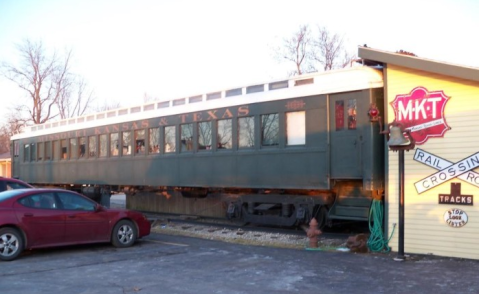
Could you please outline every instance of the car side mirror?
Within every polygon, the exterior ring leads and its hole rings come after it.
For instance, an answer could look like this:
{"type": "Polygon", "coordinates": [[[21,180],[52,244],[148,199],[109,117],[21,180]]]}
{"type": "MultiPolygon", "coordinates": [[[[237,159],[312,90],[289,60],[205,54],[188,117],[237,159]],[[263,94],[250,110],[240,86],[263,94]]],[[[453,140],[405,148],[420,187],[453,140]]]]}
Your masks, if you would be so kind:
{"type": "Polygon", "coordinates": [[[95,212],[105,211],[103,210],[105,210],[103,206],[100,204],[95,204],[95,212]]]}

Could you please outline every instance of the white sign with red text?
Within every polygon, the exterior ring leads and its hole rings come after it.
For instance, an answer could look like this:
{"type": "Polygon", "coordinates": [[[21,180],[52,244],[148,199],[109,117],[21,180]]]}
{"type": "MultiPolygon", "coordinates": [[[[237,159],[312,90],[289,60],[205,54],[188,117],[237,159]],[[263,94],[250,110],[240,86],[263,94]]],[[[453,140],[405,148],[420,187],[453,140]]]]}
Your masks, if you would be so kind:
{"type": "Polygon", "coordinates": [[[412,136],[415,140],[417,145],[423,144],[431,137],[442,137],[446,131],[450,129],[446,122],[444,114],[445,106],[449,99],[442,90],[429,92],[425,87],[416,87],[408,94],[401,94],[396,96],[394,100],[390,103],[394,110],[395,114],[395,121],[402,124],[405,128],[410,130],[412,136]]]}

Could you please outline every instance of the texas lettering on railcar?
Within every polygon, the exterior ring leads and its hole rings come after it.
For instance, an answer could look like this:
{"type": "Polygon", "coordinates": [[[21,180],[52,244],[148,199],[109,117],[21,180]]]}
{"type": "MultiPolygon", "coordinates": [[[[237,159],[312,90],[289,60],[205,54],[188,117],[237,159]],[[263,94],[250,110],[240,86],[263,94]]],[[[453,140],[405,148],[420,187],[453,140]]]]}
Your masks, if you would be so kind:
{"type": "Polygon", "coordinates": [[[367,221],[371,202],[374,197],[381,197],[384,186],[384,138],[380,134],[378,124],[371,122],[367,112],[373,103],[381,110],[384,105],[383,80],[381,71],[365,66],[349,68],[294,77],[284,80],[245,86],[165,101],[159,101],[31,126],[24,133],[13,136],[12,176],[20,178],[36,186],[55,186],[74,190],[100,202],[107,203],[111,193],[126,193],[128,208],[145,211],[240,219],[246,222],[286,226],[293,226],[308,222],[314,217],[321,227],[336,220],[352,220],[367,221]]]}

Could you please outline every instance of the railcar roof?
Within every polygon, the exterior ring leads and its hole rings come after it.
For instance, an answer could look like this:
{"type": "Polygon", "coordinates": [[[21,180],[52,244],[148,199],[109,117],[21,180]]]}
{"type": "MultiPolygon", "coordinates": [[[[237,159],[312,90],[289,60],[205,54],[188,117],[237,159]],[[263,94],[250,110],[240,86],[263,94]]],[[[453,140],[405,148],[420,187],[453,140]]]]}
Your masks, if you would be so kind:
{"type": "Polygon", "coordinates": [[[26,127],[24,133],[14,135],[11,140],[76,130],[100,126],[172,115],[225,107],[237,106],[255,103],[316,95],[354,91],[371,88],[378,88],[383,87],[383,80],[382,71],[366,66],[358,66],[349,68],[309,74],[291,77],[287,79],[255,84],[205,93],[177,99],[150,102],[140,105],[106,111],[68,119],[53,121],[43,124],[26,127]]]}

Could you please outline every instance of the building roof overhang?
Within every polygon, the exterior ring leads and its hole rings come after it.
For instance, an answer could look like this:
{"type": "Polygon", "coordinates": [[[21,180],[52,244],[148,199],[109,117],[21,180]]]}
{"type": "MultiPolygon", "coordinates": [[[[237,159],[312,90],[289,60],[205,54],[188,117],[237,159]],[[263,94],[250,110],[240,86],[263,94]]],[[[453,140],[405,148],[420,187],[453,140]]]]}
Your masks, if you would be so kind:
{"type": "Polygon", "coordinates": [[[358,49],[358,55],[362,60],[363,64],[370,66],[383,66],[386,64],[391,64],[408,68],[454,77],[479,82],[479,68],[469,67],[446,63],[428,59],[420,58],[419,57],[402,53],[395,53],[373,49],[361,46],[358,49]]]}

